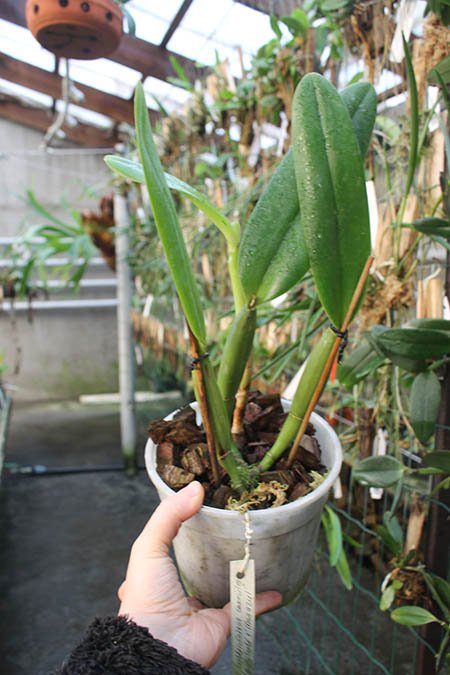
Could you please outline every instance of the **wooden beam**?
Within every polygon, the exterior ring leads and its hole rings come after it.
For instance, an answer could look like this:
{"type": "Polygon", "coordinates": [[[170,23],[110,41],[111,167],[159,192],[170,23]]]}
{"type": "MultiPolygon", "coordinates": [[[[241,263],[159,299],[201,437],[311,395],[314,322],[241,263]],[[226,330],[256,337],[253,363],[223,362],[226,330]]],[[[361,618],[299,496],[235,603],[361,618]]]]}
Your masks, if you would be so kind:
{"type": "Polygon", "coordinates": [[[117,50],[107,57],[116,62],[129,67],[143,74],[144,77],[151,76],[166,81],[168,77],[176,77],[176,73],[173,68],[170,62],[170,57],[174,57],[179,62],[186,74],[188,78],[192,81],[199,77],[200,69],[196,67],[195,62],[182,56],[171,52],[164,48],[134,37],[124,34],[117,50]]]}
{"type": "Polygon", "coordinates": [[[165,48],[187,12],[191,5],[194,0],[184,0],[178,11],[175,16],[171,23],[160,44],[160,47],[165,48]]]}
{"type": "MultiPolygon", "coordinates": [[[[45,133],[50,125],[53,121],[54,117],[50,112],[43,109],[31,106],[25,106],[12,97],[4,97],[0,99],[0,118],[8,119],[12,121],[35,129],[45,133]]],[[[115,130],[104,131],[82,123],[79,123],[74,127],[63,126],[63,130],[66,135],[66,139],[80,145],[92,147],[112,148],[118,140],[115,130]]]]}
{"type": "MultiPolygon", "coordinates": [[[[62,77],[55,73],[46,71],[13,58],[0,52],[0,78],[7,80],[50,96],[56,99],[61,98],[62,84],[62,77]]],[[[74,81],[74,85],[84,96],[84,100],[75,103],[79,106],[108,116],[118,121],[123,121],[133,125],[134,121],[133,104],[129,101],[117,96],[105,93],[93,88],[74,81]]],[[[150,109],[150,116],[153,124],[159,117],[159,112],[150,109]]]]}
{"type": "MultiPolygon", "coordinates": [[[[165,81],[169,76],[177,76],[170,63],[170,56],[174,56],[183,68],[187,76],[193,81],[199,76],[199,69],[195,67],[195,62],[187,58],[169,51],[164,48],[134,37],[124,35],[117,50],[107,58],[129,67],[141,73],[146,77],[151,76],[165,81]]],[[[0,0],[0,18],[11,22],[26,28],[25,13],[25,0],[0,0]]]]}

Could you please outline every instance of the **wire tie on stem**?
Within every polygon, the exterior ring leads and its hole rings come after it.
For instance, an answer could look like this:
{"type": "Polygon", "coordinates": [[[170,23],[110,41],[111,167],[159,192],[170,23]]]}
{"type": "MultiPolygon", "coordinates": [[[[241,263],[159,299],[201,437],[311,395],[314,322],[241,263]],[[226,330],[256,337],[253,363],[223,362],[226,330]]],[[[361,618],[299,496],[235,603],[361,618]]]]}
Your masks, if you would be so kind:
{"type": "Polygon", "coordinates": [[[209,357],[209,352],[205,352],[204,354],[198,356],[191,359],[190,364],[190,369],[191,371],[195,370],[200,363],[204,360],[209,357]]]}
{"type": "Polygon", "coordinates": [[[337,337],[341,338],[341,342],[339,346],[338,356],[337,360],[339,365],[342,361],[344,352],[347,346],[348,342],[348,330],[341,331],[337,328],[330,322],[330,327],[333,332],[337,337]]]}

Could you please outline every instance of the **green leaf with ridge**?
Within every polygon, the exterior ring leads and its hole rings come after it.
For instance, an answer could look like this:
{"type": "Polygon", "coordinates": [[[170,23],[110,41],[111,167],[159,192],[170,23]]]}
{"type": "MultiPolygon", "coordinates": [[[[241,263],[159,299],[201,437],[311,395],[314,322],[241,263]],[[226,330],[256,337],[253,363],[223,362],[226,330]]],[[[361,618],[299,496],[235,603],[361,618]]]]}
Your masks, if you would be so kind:
{"type": "Polygon", "coordinates": [[[440,472],[450,474],[450,450],[440,450],[438,451],[433,451],[426,454],[422,457],[422,465],[427,468],[431,468],[439,470],[440,472]]]}
{"type": "Polygon", "coordinates": [[[331,321],[337,327],[341,326],[370,252],[370,229],[364,170],[359,146],[349,113],[336,90],[323,76],[314,73],[304,76],[296,90],[293,103],[292,132],[295,170],[302,221],[312,273],[322,305],[331,321]]]}
{"type": "MultiPolygon", "coordinates": [[[[234,245],[238,245],[239,235],[238,230],[230,222],[203,194],[183,181],[168,173],[164,173],[167,185],[171,189],[178,192],[186,197],[206,215],[218,228],[224,235],[227,240],[234,245]]],[[[141,183],[145,183],[145,176],[142,166],[139,162],[113,155],[107,155],[104,159],[106,164],[118,174],[135,182],[141,183]]]]}
{"type": "MultiPolygon", "coordinates": [[[[243,230],[239,254],[239,270],[244,290],[249,298],[254,294],[261,300],[270,299],[288,290],[302,279],[309,266],[309,259],[304,240],[302,221],[299,215],[299,203],[294,168],[293,152],[291,147],[276,169],[243,230]],[[300,232],[292,232],[292,228],[300,228],[300,232]]],[[[370,104],[376,102],[376,95],[372,85],[365,83],[357,83],[346,88],[340,92],[340,96],[352,120],[361,152],[369,146],[375,116],[370,109],[370,104]]]]}
{"type": "Polygon", "coordinates": [[[366,458],[355,463],[352,474],[353,478],[362,484],[374,487],[386,488],[396,483],[401,480],[405,469],[402,463],[392,456],[387,455],[385,456],[375,456],[366,458]]]}
{"type": "Polygon", "coordinates": [[[136,89],[135,98],[135,117],[138,148],[145,176],[148,191],[158,233],[163,246],[169,268],[188,324],[199,344],[201,351],[205,350],[206,342],[206,333],[200,297],[179,223],[174,203],[169,191],[153,138],[143,87],[139,82],[136,89]]]}
{"type": "Polygon", "coordinates": [[[329,560],[331,566],[336,566],[341,555],[343,543],[341,523],[339,518],[335,512],[328,506],[325,507],[321,517],[322,524],[325,532],[329,550],[329,560]]]}
{"type": "Polygon", "coordinates": [[[410,397],[410,421],[416,435],[422,443],[426,443],[434,433],[440,405],[441,397],[441,386],[437,376],[433,371],[430,370],[420,373],[415,377],[412,385],[410,397]]]}
{"type": "Polygon", "coordinates": [[[400,328],[396,329],[390,329],[376,336],[375,339],[378,346],[387,357],[393,360],[396,356],[419,361],[444,356],[450,352],[450,336],[446,331],[416,328],[400,328]]]}
{"type": "Polygon", "coordinates": [[[421,626],[430,623],[440,621],[432,613],[422,607],[414,606],[403,606],[393,610],[390,617],[399,624],[407,626],[421,626]]]}

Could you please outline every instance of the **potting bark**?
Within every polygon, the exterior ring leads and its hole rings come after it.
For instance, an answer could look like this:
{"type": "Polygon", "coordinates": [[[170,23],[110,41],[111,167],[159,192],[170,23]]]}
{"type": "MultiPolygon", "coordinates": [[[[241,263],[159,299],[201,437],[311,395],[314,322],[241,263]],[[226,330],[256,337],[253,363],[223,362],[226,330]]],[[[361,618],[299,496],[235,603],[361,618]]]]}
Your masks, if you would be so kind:
{"type": "MultiPolygon", "coordinates": [[[[238,499],[239,495],[230,488],[228,477],[223,470],[221,474],[221,485],[217,488],[213,485],[211,468],[203,428],[197,426],[195,413],[188,405],[176,413],[172,420],[158,420],[149,426],[149,436],[157,446],[157,470],[162,479],[174,490],[178,490],[193,480],[199,480],[205,488],[205,505],[221,508],[225,508],[231,499],[238,499]]],[[[325,468],[321,461],[321,451],[313,428],[310,424],[299,448],[293,464],[288,470],[284,456],[277,462],[271,471],[262,473],[260,477],[262,483],[268,486],[267,490],[251,508],[256,509],[270,508],[279,498],[280,490],[285,494],[284,501],[290,502],[311,491],[315,472],[324,475],[325,468]]],[[[235,440],[244,459],[249,465],[258,464],[273,444],[286,417],[279,395],[265,395],[253,391],[249,396],[244,415],[244,431],[235,440]]]]}

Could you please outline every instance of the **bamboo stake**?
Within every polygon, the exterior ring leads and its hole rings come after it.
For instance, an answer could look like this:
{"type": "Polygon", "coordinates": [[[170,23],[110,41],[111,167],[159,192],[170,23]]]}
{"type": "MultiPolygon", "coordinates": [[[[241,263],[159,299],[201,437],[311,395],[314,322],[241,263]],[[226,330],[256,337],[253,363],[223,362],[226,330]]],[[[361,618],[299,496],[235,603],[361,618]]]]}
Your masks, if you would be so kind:
{"type": "MultiPolygon", "coordinates": [[[[310,416],[321,394],[326,383],[332,366],[337,354],[342,338],[336,335],[336,341],[312,397],[300,427],[290,451],[287,462],[287,467],[290,468],[293,463],[299,447],[300,443],[308,425],[310,416]]],[[[357,285],[345,317],[340,330],[341,333],[345,333],[350,323],[364,288],[364,285],[368,276],[374,258],[371,254],[366,263],[357,285]]]]}
{"type": "Polygon", "coordinates": [[[215,442],[209,415],[206,392],[201,365],[201,359],[206,357],[204,354],[200,354],[198,342],[188,326],[188,330],[192,357],[194,364],[199,405],[206,437],[208,451],[210,458],[214,484],[218,487],[220,480],[218,461],[215,450],[215,442]]]}

